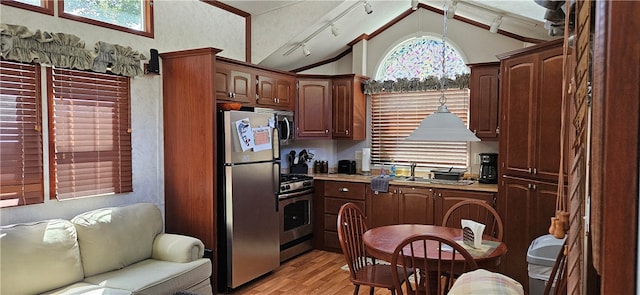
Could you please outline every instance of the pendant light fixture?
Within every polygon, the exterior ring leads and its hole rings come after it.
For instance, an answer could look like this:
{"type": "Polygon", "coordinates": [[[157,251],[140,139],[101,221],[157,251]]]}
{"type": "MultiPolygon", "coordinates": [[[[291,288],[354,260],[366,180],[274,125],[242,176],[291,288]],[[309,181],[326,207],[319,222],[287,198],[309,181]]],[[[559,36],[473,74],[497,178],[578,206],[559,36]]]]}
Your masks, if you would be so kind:
{"type": "Polygon", "coordinates": [[[449,111],[446,106],[445,88],[446,74],[446,44],[447,18],[447,4],[445,0],[443,11],[444,24],[442,40],[442,75],[440,82],[441,95],[439,100],[440,105],[434,113],[427,116],[420,124],[405,140],[424,141],[451,142],[459,142],[480,141],[480,139],[466,127],[463,121],[457,116],[449,111]]]}

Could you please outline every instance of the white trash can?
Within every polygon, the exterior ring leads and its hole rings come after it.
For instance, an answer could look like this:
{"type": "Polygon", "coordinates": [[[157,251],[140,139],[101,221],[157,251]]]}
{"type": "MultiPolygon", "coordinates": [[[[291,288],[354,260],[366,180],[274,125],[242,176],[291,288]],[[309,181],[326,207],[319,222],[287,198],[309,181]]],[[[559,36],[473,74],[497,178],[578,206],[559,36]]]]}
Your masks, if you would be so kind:
{"type": "Polygon", "coordinates": [[[558,239],[549,234],[536,238],[531,244],[528,250],[527,255],[529,282],[529,295],[543,295],[546,283],[549,279],[558,254],[561,249],[565,239],[558,239]]]}

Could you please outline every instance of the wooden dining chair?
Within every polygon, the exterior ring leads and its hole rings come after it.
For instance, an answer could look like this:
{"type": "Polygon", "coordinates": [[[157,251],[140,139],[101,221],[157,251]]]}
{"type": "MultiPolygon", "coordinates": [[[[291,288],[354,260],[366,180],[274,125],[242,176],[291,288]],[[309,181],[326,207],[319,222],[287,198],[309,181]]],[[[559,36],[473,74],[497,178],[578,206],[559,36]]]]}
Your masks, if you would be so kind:
{"type": "Polygon", "coordinates": [[[503,233],[503,227],[502,220],[496,210],[490,205],[486,201],[470,199],[468,200],[460,201],[451,207],[445,214],[443,218],[442,226],[461,228],[461,219],[468,219],[485,224],[485,228],[484,233],[502,241],[503,233]]]}
{"type": "Polygon", "coordinates": [[[407,277],[408,272],[415,270],[417,279],[412,283],[408,281],[406,290],[407,294],[418,294],[435,295],[446,294],[455,281],[448,278],[450,273],[460,274],[478,269],[477,264],[471,254],[459,244],[447,238],[426,234],[420,234],[409,237],[401,242],[396,248],[392,256],[391,264],[400,266],[393,269],[392,276],[396,285],[399,295],[403,295],[402,282],[402,278],[407,277]],[[429,254],[430,259],[425,259],[425,253],[429,254]],[[452,263],[455,259],[456,263],[452,263]]]}
{"type": "Polygon", "coordinates": [[[566,239],[562,246],[562,247],[558,254],[548,281],[546,282],[545,286],[544,295],[554,295],[567,294],[567,276],[566,269],[567,255],[565,254],[567,239],[566,239]],[[555,287],[553,284],[555,280],[555,287]]]}
{"type": "MultiPolygon", "coordinates": [[[[396,286],[392,277],[392,269],[396,268],[386,264],[376,264],[374,258],[367,255],[365,246],[362,239],[362,235],[368,230],[364,215],[359,207],[352,203],[345,203],[339,210],[337,222],[337,228],[340,245],[349,269],[351,282],[355,285],[354,295],[358,294],[361,285],[370,286],[370,294],[373,294],[375,287],[385,288],[390,290],[391,294],[395,294],[396,286]]],[[[398,285],[402,285],[403,280],[398,285]]]]}

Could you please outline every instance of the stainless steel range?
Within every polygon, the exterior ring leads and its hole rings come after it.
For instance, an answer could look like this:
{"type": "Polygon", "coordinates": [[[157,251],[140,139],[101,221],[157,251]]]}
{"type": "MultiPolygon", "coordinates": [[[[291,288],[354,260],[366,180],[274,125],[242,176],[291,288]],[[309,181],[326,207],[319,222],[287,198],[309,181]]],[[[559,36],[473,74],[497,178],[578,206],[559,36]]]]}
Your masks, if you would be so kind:
{"type": "Polygon", "coordinates": [[[313,177],[301,174],[282,174],[280,178],[280,189],[278,197],[279,201],[280,227],[280,261],[282,262],[312,249],[312,234],[313,230],[312,226],[313,202],[313,177]]]}

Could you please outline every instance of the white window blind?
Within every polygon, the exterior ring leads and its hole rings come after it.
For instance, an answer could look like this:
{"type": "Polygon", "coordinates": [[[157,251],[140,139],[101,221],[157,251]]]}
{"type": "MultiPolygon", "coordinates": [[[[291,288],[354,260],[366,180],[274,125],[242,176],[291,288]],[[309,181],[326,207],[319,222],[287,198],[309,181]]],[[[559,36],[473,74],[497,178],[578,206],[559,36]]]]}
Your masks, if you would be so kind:
{"type": "Polygon", "coordinates": [[[50,113],[52,125],[52,141],[55,147],[50,158],[54,163],[51,173],[52,185],[52,196],[63,199],[128,192],[132,191],[131,141],[130,128],[130,111],[129,78],[120,76],[72,70],[54,69],[52,75],[50,103],[54,110],[50,113]]]}
{"type": "Polygon", "coordinates": [[[4,61],[0,61],[0,207],[18,206],[44,202],[43,181],[43,150],[41,122],[40,67],[32,64],[26,64],[4,61]]]}
{"type": "MultiPolygon", "coordinates": [[[[412,161],[423,167],[438,168],[452,167],[457,168],[467,168],[467,142],[431,142],[409,141],[405,140],[427,115],[432,114],[440,104],[439,99],[441,95],[441,91],[428,91],[426,92],[391,93],[373,94],[372,99],[372,163],[377,164],[394,162],[401,165],[407,165],[412,161]]],[[[463,120],[467,125],[469,94],[469,89],[447,89],[445,93],[447,108],[463,120]]]]}

